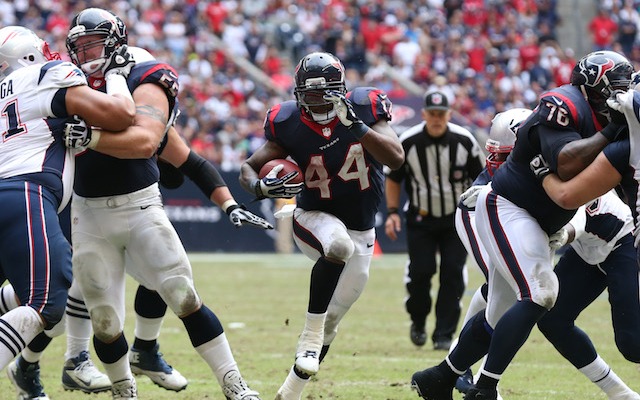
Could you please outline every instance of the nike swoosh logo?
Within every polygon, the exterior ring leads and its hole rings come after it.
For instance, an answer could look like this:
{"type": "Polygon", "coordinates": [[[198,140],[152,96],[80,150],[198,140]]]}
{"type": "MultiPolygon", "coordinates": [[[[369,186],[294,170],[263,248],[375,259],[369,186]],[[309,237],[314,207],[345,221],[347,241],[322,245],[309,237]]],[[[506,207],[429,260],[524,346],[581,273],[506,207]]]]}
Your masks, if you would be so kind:
{"type": "Polygon", "coordinates": [[[558,99],[554,96],[552,96],[552,98],[557,105],[560,106],[563,104],[563,101],[558,99]]]}
{"type": "Polygon", "coordinates": [[[374,246],[374,244],[368,244],[367,242],[367,248],[370,248],[374,246]]]}
{"type": "Polygon", "coordinates": [[[145,206],[140,206],[140,209],[143,210],[144,210],[150,207],[152,205],[147,205],[145,206]]]}

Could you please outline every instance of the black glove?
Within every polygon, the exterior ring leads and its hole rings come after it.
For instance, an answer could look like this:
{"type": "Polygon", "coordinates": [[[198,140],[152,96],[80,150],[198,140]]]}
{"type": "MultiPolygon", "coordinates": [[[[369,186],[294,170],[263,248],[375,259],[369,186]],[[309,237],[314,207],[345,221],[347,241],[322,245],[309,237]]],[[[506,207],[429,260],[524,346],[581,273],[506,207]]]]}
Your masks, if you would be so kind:
{"type": "Polygon", "coordinates": [[[90,144],[92,136],[92,131],[90,126],[82,119],[78,116],[74,115],[69,118],[65,124],[64,132],[63,136],[65,145],[68,148],[75,149],[87,147],[90,144]]]}
{"type": "Polygon", "coordinates": [[[135,64],[134,58],[132,54],[128,52],[128,45],[122,45],[114,51],[106,62],[102,69],[103,74],[106,78],[109,74],[113,73],[117,73],[127,78],[132,68],[135,64]]]}
{"type": "Polygon", "coordinates": [[[537,154],[530,162],[530,168],[536,177],[541,181],[548,175],[552,172],[549,167],[547,163],[541,154],[537,154]]]}
{"type": "Polygon", "coordinates": [[[329,89],[323,97],[324,99],[333,102],[336,113],[342,124],[348,128],[358,139],[362,138],[368,131],[368,127],[364,123],[356,114],[353,108],[351,101],[346,98],[345,95],[337,91],[329,91],[329,89]]]}
{"type": "Polygon", "coordinates": [[[290,180],[297,176],[298,171],[293,171],[279,178],[277,176],[279,171],[283,168],[282,164],[276,166],[263,178],[258,180],[255,184],[254,191],[258,199],[263,199],[268,197],[273,198],[290,198],[294,197],[304,189],[304,182],[296,183],[289,183],[290,180]]]}
{"type": "Polygon", "coordinates": [[[266,229],[273,229],[272,225],[261,217],[254,214],[246,209],[244,205],[235,204],[228,207],[226,211],[232,224],[237,227],[241,227],[243,225],[249,225],[266,229]]]}

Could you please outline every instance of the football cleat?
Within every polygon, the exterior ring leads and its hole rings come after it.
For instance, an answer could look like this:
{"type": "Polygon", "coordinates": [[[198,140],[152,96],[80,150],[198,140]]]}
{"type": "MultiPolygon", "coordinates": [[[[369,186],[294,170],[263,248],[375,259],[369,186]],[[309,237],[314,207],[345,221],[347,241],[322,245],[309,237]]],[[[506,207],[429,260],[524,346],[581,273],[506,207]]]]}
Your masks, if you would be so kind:
{"type": "Polygon", "coordinates": [[[443,373],[436,367],[433,367],[420,371],[413,374],[411,382],[411,387],[417,391],[419,396],[426,400],[453,400],[453,390],[455,383],[455,379],[453,380],[447,379],[443,373]]]}
{"type": "Polygon", "coordinates": [[[296,354],[295,365],[298,370],[308,375],[315,375],[319,370],[319,363],[320,365],[319,357],[319,353],[315,351],[307,350],[306,351],[300,352],[296,354]]]}
{"type": "Polygon", "coordinates": [[[223,384],[222,389],[227,400],[260,400],[259,393],[256,391],[250,389],[240,374],[237,370],[229,370],[223,378],[223,384]]]}
{"type": "MultiPolygon", "coordinates": [[[[640,400],[640,395],[637,393],[631,390],[609,396],[607,400],[640,400]]],[[[500,400],[502,399],[497,399],[500,400]]]]}
{"type": "Polygon", "coordinates": [[[111,389],[111,383],[107,375],[98,370],[91,360],[87,351],[82,351],[78,356],[67,360],[63,366],[62,377],[62,385],[65,390],[79,390],[88,393],[98,393],[111,389]]]}
{"type": "Polygon", "coordinates": [[[113,383],[111,390],[112,392],[112,400],[137,400],[137,388],[135,379],[131,379],[124,379],[113,383]]]}
{"type": "Polygon", "coordinates": [[[132,373],[136,375],[146,375],[157,385],[165,389],[178,392],[186,388],[188,383],[187,379],[179,372],[166,362],[159,351],[159,344],[156,344],[152,350],[148,351],[138,349],[131,347],[129,354],[129,360],[132,373]]]}
{"type": "Polygon", "coordinates": [[[464,397],[464,400],[498,400],[498,395],[496,387],[491,389],[485,388],[481,389],[473,386],[467,392],[464,397]]]}
{"type": "Polygon", "coordinates": [[[49,400],[49,398],[44,392],[40,377],[40,368],[38,363],[31,364],[24,370],[18,367],[17,360],[13,360],[7,367],[7,374],[10,380],[18,392],[17,399],[20,400],[49,400]]]}
{"type": "Polygon", "coordinates": [[[474,383],[473,376],[471,369],[467,369],[464,374],[457,378],[456,382],[455,387],[459,392],[465,394],[469,389],[473,387],[474,383]]]}

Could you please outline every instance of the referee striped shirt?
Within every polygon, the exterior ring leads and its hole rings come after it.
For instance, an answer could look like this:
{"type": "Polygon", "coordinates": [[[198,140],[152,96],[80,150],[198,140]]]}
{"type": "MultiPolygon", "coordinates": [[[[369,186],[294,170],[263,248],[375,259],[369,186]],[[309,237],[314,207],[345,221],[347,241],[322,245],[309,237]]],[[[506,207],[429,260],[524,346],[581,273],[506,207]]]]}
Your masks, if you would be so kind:
{"type": "Polygon", "coordinates": [[[450,215],[455,212],[459,199],[460,194],[468,188],[483,169],[485,164],[485,156],[477,141],[467,129],[452,123],[448,123],[448,128],[444,135],[438,138],[434,138],[428,135],[425,127],[427,123],[423,122],[406,130],[400,137],[405,153],[405,161],[402,167],[387,174],[388,178],[398,183],[404,182],[405,190],[408,195],[409,207],[424,216],[441,217],[450,215]]]}

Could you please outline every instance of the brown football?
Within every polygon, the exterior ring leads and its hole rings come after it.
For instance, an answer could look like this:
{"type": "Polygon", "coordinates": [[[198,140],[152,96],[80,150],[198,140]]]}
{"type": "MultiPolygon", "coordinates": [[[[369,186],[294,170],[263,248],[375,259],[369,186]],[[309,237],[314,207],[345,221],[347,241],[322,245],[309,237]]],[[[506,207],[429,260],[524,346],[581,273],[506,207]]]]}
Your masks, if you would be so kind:
{"type": "Polygon", "coordinates": [[[264,164],[259,173],[259,178],[263,178],[275,167],[280,164],[283,164],[284,166],[280,172],[278,173],[277,177],[281,177],[293,171],[297,171],[298,175],[288,182],[291,183],[299,183],[304,181],[304,176],[302,171],[299,166],[295,163],[289,160],[285,159],[274,159],[264,164]]]}

